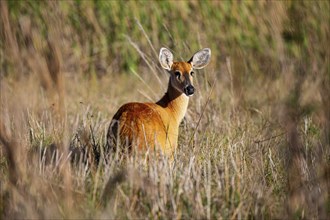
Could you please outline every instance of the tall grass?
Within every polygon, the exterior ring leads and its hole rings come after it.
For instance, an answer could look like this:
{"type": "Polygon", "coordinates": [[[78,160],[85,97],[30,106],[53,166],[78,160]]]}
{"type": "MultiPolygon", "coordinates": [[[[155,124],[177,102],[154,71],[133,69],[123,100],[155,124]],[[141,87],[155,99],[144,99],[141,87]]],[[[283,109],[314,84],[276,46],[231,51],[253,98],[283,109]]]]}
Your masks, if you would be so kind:
{"type": "Polygon", "coordinates": [[[219,219],[274,218],[326,219],[329,214],[330,107],[329,20],[329,1],[293,1],[289,2],[267,1],[228,2],[208,1],[58,1],[45,2],[23,1],[1,1],[0,58],[0,202],[1,218],[195,218],[219,219]],[[168,46],[179,60],[188,60],[192,52],[204,47],[212,48],[212,60],[207,69],[196,73],[196,94],[191,98],[187,114],[180,128],[179,147],[173,161],[161,156],[152,158],[152,154],[112,155],[106,159],[103,153],[107,128],[113,115],[122,104],[131,101],[156,101],[165,91],[168,76],[158,66],[158,49],[162,46],[168,46]]]}

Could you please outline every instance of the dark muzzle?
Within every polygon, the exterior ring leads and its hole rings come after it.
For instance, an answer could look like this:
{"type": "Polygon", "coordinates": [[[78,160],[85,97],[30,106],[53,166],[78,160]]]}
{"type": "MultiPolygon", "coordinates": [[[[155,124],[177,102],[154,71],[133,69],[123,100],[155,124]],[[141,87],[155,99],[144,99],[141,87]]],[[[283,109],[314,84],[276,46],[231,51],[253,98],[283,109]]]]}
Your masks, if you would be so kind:
{"type": "Polygon", "coordinates": [[[194,94],[194,87],[192,85],[188,85],[188,86],[184,88],[184,93],[188,96],[190,96],[194,94]]]}

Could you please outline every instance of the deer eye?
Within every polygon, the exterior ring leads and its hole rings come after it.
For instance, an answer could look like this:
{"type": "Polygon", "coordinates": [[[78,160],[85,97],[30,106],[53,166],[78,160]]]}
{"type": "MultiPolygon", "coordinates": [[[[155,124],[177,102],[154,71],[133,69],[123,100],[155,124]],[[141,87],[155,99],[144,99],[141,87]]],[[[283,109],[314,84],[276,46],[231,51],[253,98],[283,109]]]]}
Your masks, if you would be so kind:
{"type": "Polygon", "coordinates": [[[175,75],[178,80],[180,80],[181,74],[179,71],[175,71],[175,75]]]}
{"type": "Polygon", "coordinates": [[[195,74],[196,73],[192,71],[191,73],[190,71],[190,75],[193,77],[195,74]]]}

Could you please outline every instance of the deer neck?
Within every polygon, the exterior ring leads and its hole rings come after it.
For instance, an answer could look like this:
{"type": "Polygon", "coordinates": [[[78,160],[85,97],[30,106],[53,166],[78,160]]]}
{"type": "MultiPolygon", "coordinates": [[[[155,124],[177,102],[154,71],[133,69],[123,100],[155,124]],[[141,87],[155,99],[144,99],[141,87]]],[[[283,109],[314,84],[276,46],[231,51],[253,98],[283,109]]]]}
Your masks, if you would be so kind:
{"type": "Polygon", "coordinates": [[[189,97],[188,97],[183,93],[179,91],[171,85],[171,82],[169,82],[168,89],[164,96],[156,103],[164,108],[169,112],[172,117],[174,117],[177,123],[180,124],[187,111],[189,101],[189,97]]]}

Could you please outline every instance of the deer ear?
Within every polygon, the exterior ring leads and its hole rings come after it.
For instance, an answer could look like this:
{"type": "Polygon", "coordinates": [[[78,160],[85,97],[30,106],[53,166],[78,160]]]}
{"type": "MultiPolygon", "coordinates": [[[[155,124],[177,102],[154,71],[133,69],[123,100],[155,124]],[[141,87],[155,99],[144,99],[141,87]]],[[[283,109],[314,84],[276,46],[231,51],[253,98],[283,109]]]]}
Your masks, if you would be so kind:
{"type": "Polygon", "coordinates": [[[201,69],[205,67],[210,61],[211,54],[211,50],[209,48],[205,48],[195,53],[192,57],[188,62],[189,63],[191,63],[193,68],[196,69],[201,69]]]}
{"type": "Polygon", "coordinates": [[[173,54],[166,48],[162,47],[160,50],[159,57],[159,61],[162,67],[167,70],[171,70],[171,67],[173,63],[173,54]]]}

